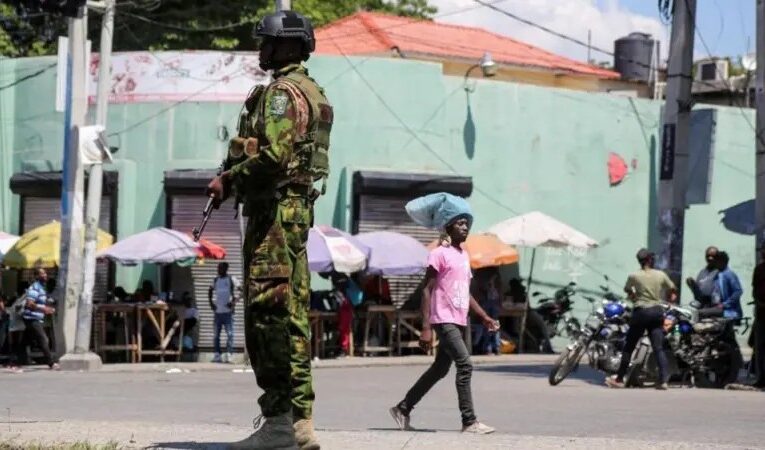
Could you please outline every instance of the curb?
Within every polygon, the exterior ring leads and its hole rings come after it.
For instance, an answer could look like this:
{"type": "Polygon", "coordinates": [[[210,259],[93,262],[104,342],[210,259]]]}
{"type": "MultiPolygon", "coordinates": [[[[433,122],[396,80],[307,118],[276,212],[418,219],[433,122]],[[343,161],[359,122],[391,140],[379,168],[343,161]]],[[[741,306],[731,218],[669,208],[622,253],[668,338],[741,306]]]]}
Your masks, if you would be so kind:
{"type": "MultiPolygon", "coordinates": [[[[240,363],[236,364],[225,364],[201,362],[201,363],[167,362],[163,363],[146,363],[134,364],[124,363],[103,365],[101,369],[92,373],[167,373],[216,372],[251,373],[252,369],[248,366],[240,363]]],[[[339,359],[312,360],[312,369],[335,369],[416,366],[427,366],[433,363],[434,356],[419,356],[387,357],[350,357],[339,359]]],[[[513,365],[548,365],[553,363],[557,355],[533,355],[472,356],[472,361],[475,366],[513,365]]],[[[24,371],[33,372],[48,372],[47,367],[43,366],[26,366],[24,371]]],[[[81,369],[78,373],[85,373],[81,369]]],[[[77,373],[74,371],[66,373],[77,373]]]]}

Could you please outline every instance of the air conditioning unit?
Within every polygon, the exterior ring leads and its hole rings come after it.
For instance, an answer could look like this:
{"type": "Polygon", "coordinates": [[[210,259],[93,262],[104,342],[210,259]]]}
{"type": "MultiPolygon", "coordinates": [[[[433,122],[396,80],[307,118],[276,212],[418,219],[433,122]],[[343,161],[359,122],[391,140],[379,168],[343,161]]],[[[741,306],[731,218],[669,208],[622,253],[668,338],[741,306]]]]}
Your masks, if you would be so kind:
{"type": "Polygon", "coordinates": [[[722,59],[711,59],[697,62],[696,65],[695,81],[720,81],[727,80],[729,75],[729,61],[722,59]]]}

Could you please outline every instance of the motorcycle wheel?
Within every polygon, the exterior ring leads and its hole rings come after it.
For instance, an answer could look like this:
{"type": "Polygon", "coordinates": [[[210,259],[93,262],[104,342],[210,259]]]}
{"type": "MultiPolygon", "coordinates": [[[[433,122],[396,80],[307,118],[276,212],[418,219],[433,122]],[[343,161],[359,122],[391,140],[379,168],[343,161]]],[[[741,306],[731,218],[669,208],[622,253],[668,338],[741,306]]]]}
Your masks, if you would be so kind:
{"type": "Polygon", "coordinates": [[[566,347],[554,364],[549,374],[548,381],[551,386],[556,386],[561,382],[575,369],[586,349],[585,343],[581,341],[575,341],[573,349],[566,347]]]}
{"type": "Polygon", "coordinates": [[[642,388],[644,385],[643,372],[644,364],[641,362],[635,363],[630,366],[624,380],[625,382],[625,386],[629,388],[642,388]]]}
{"type": "Polygon", "coordinates": [[[717,350],[725,354],[725,357],[715,361],[714,366],[707,370],[698,370],[694,371],[694,386],[698,388],[721,389],[728,385],[737,381],[738,375],[743,365],[743,359],[738,348],[723,342],[717,350]]]}

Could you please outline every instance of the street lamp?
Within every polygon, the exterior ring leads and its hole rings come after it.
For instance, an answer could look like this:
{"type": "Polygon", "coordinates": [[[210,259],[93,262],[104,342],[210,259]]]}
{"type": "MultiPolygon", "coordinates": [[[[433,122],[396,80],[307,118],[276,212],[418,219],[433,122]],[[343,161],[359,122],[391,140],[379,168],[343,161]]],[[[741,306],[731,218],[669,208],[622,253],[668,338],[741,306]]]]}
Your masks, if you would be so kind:
{"type": "Polygon", "coordinates": [[[493,60],[489,52],[485,52],[482,57],[479,63],[475,64],[468,68],[464,76],[464,87],[465,91],[470,92],[474,92],[475,86],[471,88],[468,84],[468,79],[471,72],[475,69],[480,67],[485,78],[492,77],[496,75],[497,69],[497,64],[493,60]]]}

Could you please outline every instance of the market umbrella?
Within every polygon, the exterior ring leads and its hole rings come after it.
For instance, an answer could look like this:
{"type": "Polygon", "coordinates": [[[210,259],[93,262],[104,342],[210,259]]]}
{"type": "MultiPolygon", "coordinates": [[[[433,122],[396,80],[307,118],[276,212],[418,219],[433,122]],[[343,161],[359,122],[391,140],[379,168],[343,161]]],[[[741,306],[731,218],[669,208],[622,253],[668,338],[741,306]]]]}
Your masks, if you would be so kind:
{"type": "MultiPolygon", "coordinates": [[[[3,257],[3,264],[11,268],[20,269],[31,269],[37,267],[51,268],[59,266],[60,258],[61,224],[57,221],[53,221],[47,224],[33,229],[21,236],[3,257]]],[[[97,249],[107,248],[113,241],[113,237],[108,233],[99,229],[97,235],[97,249]]]]}
{"type": "MultiPolygon", "coordinates": [[[[536,252],[536,247],[558,247],[593,248],[599,246],[596,241],[583,233],[539,211],[535,211],[508,219],[489,228],[489,232],[495,235],[502,241],[510,245],[528,247],[533,248],[527,288],[530,293],[536,252]]],[[[528,306],[528,302],[522,318],[520,346],[522,350],[525,329],[525,325],[528,306]]]]}
{"type": "Polygon", "coordinates": [[[328,226],[321,225],[310,228],[307,246],[307,254],[310,271],[321,273],[335,271],[343,273],[352,273],[363,270],[367,265],[371,252],[369,247],[347,233],[328,226]]]}
{"type": "Polygon", "coordinates": [[[371,249],[371,254],[366,269],[366,273],[374,275],[399,276],[420,274],[427,265],[428,252],[425,246],[415,239],[405,234],[387,231],[360,233],[354,236],[357,240],[371,249]]]}
{"type": "Polygon", "coordinates": [[[10,249],[20,238],[19,236],[12,235],[8,233],[0,232],[0,262],[2,262],[4,256],[10,249]]]}
{"type": "MultiPolygon", "coordinates": [[[[520,259],[517,250],[511,246],[499,240],[496,236],[489,234],[474,234],[468,236],[466,242],[462,244],[462,248],[467,251],[470,259],[470,264],[472,269],[477,269],[517,263],[520,259]]],[[[434,249],[439,243],[439,241],[435,241],[428,245],[428,249],[434,249]]]]}
{"type": "Polygon", "coordinates": [[[225,259],[226,255],[226,251],[223,247],[212,242],[206,239],[200,239],[198,242],[198,248],[196,249],[197,257],[203,259],[209,259],[220,260],[225,259]]]}
{"type": "Polygon", "coordinates": [[[162,227],[158,227],[122,239],[112,246],[101,251],[97,254],[97,258],[106,258],[126,266],[131,266],[143,263],[170,264],[178,262],[182,263],[195,260],[198,256],[199,246],[189,235],[182,232],[162,227]]]}

